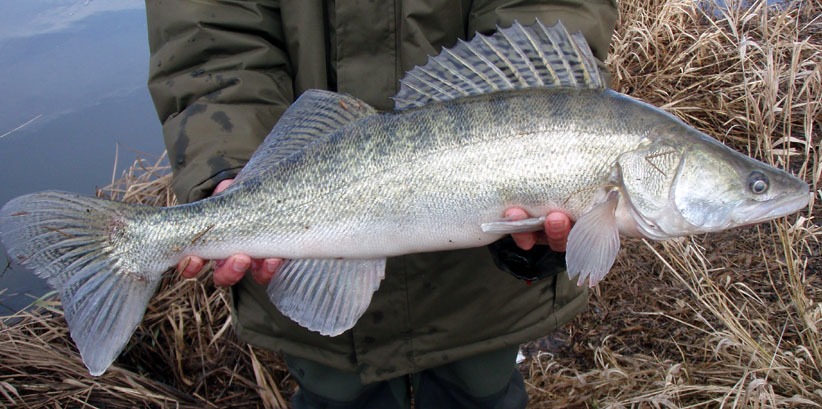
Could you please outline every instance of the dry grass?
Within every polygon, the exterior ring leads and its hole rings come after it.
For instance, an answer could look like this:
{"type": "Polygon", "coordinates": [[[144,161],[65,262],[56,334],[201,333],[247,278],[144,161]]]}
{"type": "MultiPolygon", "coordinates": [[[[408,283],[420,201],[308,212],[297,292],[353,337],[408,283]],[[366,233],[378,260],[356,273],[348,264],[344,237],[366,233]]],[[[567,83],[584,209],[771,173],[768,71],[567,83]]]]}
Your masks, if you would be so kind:
{"type": "MultiPolygon", "coordinates": [[[[549,339],[529,345],[530,359],[526,364],[533,407],[651,407],[655,408],[704,407],[822,407],[822,344],[818,327],[822,324],[822,263],[819,240],[822,236],[818,201],[800,215],[766,225],[663,243],[628,241],[611,275],[593,294],[590,310],[549,339]]],[[[822,3],[816,1],[789,3],[778,9],[759,1],[742,7],[701,11],[694,1],[624,1],[610,62],[614,76],[614,88],[662,107],[730,145],[783,168],[787,167],[811,183],[819,200],[822,140],[822,3]]]]}
{"type": "MultiPolygon", "coordinates": [[[[817,201],[803,214],[766,225],[663,243],[626,240],[611,277],[594,290],[589,311],[550,337],[524,346],[528,358],[522,365],[531,396],[531,407],[651,408],[700,407],[822,407],[822,302],[820,243],[822,225],[814,217],[821,207],[817,201]]],[[[812,0],[769,9],[761,2],[706,14],[690,0],[654,1],[625,0],[620,5],[622,12],[610,61],[616,89],[661,106],[738,149],[795,172],[812,184],[818,201],[822,168],[822,3],[812,0]]],[[[287,407],[286,399],[295,388],[279,356],[241,344],[231,330],[226,292],[215,288],[209,278],[183,281],[169,274],[125,353],[103,377],[89,377],[70,339],[56,300],[42,301],[39,308],[0,322],[0,406],[38,407],[131,407],[135,406],[214,407],[287,407]]],[[[99,194],[154,205],[173,204],[166,167],[159,158],[137,161],[123,178],[99,194]]]]}
{"type": "MultiPolygon", "coordinates": [[[[0,406],[39,407],[159,407],[248,407],[285,408],[288,395],[284,396],[280,389],[293,390],[285,365],[276,354],[249,346],[237,340],[230,326],[228,293],[215,287],[208,274],[199,280],[183,280],[173,274],[167,274],[147,310],[143,321],[119,360],[102,377],[90,377],[69,335],[57,299],[40,302],[36,310],[20,313],[0,322],[0,406]]],[[[98,191],[98,195],[125,201],[160,206],[174,205],[176,200],[171,192],[169,169],[162,158],[138,159],[118,182],[98,191]]]]}

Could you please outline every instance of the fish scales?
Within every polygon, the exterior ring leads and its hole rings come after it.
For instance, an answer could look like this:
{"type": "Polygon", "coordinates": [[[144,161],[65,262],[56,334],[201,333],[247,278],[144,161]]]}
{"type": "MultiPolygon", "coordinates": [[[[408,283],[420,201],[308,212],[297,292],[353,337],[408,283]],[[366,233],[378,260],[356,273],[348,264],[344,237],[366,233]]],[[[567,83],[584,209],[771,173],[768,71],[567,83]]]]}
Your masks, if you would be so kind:
{"type": "MultiPolygon", "coordinates": [[[[575,218],[590,208],[595,186],[605,184],[618,153],[634,149],[646,132],[666,116],[636,120],[641,106],[609,90],[539,89],[503,92],[449,101],[405,112],[371,116],[338,130],[327,143],[310,146],[279,168],[256,179],[233,185],[218,197],[188,205],[185,214],[160,213],[155,221],[140,226],[186,226],[182,239],[214,226],[196,243],[160,244],[167,249],[185,245],[186,251],[217,259],[245,250],[255,257],[312,258],[370,258],[487,244],[500,236],[482,232],[481,223],[501,217],[503,209],[517,204],[538,215],[559,208],[575,218]]],[[[179,259],[180,251],[163,261],[164,266],[179,259]]],[[[169,236],[163,231],[157,237],[169,236]]]]}
{"type": "Polygon", "coordinates": [[[560,23],[548,28],[539,23],[527,28],[517,24],[489,37],[479,35],[435,57],[403,78],[393,112],[379,113],[354,96],[309,89],[287,110],[232,184],[219,195],[194,203],[166,208],[133,205],[61,192],[41,192],[15,198],[0,209],[0,234],[11,258],[32,269],[58,291],[70,331],[91,374],[102,374],[125,346],[138,324],[164,272],[189,254],[214,259],[241,252],[256,257],[287,258],[267,287],[268,297],[282,313],[307,328],[333,337],[352,327],[367,308],[385,273],[386,257],[410,253],[482,246],[510,233],[541,230],[546,212],[560,210],[576,220],[568,238],[566,257],[568,275],[592,286],[604,278],[618,254],[620,234],[659,240],[766,221],[795,212],[809,204],[809,185],[787,173],[739,154],[661,110],[606,88],[583,36],[569,34],[560,23]],[[520,206],[533,216],[522,221],[503,218],[506,208],[520,206]]]}

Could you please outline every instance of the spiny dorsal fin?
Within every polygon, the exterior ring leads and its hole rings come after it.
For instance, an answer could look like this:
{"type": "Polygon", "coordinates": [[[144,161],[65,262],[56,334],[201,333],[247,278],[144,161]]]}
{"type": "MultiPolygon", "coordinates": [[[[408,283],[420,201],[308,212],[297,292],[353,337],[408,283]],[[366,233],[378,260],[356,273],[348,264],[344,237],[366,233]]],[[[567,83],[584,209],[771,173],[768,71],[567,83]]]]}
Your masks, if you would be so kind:
{"type": "Polygon", "coordinates": [[[338,129],[350,123],[375,113],[375,109],[353,96],[315,89],[310,89],[303,93],[286,111],[237,177],[235,182],[272,170],[279,163],[293,154],[302,151],[308,144],[325,140],[338,129]]]}
{"type": "Polygon", "coordinates": [[[605,88],[605,84],[592,53],[581,33],[570,35],[560,21],[550,27],[546,27],[538,21],[533,25],[526,27],[516,22],[509,28],[499,28],[495,34],[488,36],[477,34],[470,42],[460,41],[454,48],[446,49],[437,56],[429,58],[428,62],[409,71],[401,81],[401,89],[395,97],[395,109],[399,110],[426,105],[430,103],[503,90],[543,87],[605,88]]]}

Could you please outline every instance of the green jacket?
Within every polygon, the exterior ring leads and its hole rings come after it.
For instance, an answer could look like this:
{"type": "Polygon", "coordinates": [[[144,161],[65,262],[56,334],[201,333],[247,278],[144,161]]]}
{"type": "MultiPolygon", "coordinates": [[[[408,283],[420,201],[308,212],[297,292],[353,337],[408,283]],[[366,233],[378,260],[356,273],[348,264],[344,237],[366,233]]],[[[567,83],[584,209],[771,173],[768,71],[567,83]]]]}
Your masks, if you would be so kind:
{"type": "MultiPolygon", "coordinates": [[[[309,0],[275,1],[186,1],[146,0],[151,55],[149,87],[160,119],[174,175],[173,189],[181,201],[190,202],[208,196],[219,181],[236,175],[290,103],[306,89],[317,88],[352,94],[379,109],[389,110],[403,74],[461,38],[468,39],[476,32],[489,33],[516,20],[529,25],[538,17],[547,26],[561,19],[571,33],[581,29],[597,58],[605,60],[616,19],[616,6],[613,0],[588,1],[374,0],[361,7],[356,2],[309,0]]],[[[353,329],[333,339],[308,331],[280,314],[268,300],[263,288],[247,278],[232,288],[234,322],[238,335],[249,343],[329,365],[342,370],[357,371],[365,383],[425,369],[543,336],[572,318],[586,307],[588,293],[567,279],[564,273],[529,284],[499,270],[487,248],[463,250],[389,258],[385,278],[367,311],[353,329]]],[[[556,261],[534,268],[557,269],[556,261]]]]}

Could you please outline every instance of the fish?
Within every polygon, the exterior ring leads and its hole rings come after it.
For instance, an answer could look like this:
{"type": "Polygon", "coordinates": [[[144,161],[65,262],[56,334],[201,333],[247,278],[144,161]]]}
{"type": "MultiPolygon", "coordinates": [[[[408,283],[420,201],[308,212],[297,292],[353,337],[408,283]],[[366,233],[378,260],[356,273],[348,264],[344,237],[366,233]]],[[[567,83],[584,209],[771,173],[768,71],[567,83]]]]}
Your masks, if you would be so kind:
{"type": "Polygon", "coordinates": [[[661,240],[758,223],[789,215],[809,205],[809,186],[799,178],[733,150],[660,109],[608,88],[582,33],[570,34],[560,22],[548,27],[539,22],[526,27],[518,23],[455,45],[408,72],[400,83],[393,111],[380,112],[354,96],[319,90],[307,90],[287,110],[233,182],[223,193],[197,202],[169,207],[137,205],[57,191],[34,193],[10,200],[0,211],[0,235],[10,258],[33,270],[57,290],[71,334],[91,375],[101,375],[112,364],[137,328],[163,274],[188,255],[217,260],[241,251],[255,258],[279,257],[286,259],[266,289],[270,299],[283,314],[309,329],[333,337],[352,327],[363,313],[384,276],[387,256],[485,246],[508,234],[541,230],[545,213],[562,211],[575,221],[567,241],[567,273],[581,285],[597,285],[612,267],[620,246],[620,235],[661,240]],[[504,210],[517,205],[536,217],[521,220],[505,219],[504,210]]]}

